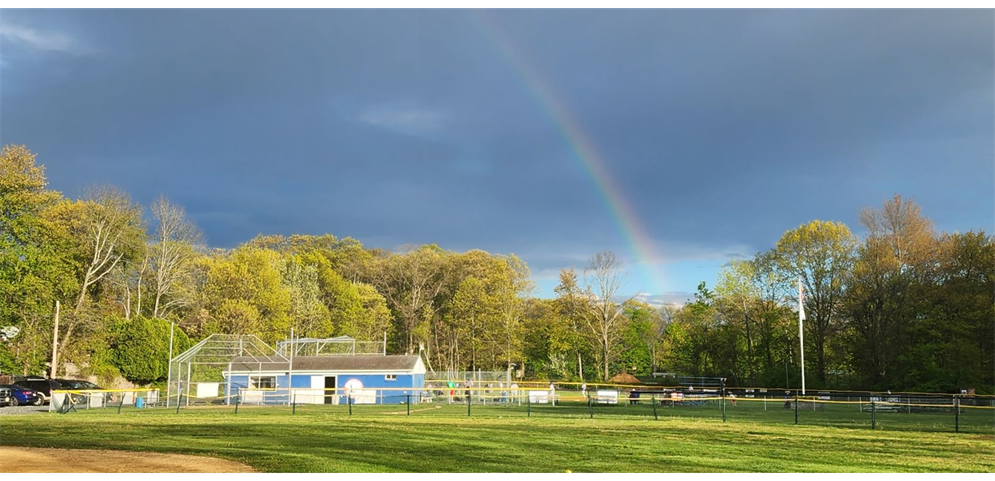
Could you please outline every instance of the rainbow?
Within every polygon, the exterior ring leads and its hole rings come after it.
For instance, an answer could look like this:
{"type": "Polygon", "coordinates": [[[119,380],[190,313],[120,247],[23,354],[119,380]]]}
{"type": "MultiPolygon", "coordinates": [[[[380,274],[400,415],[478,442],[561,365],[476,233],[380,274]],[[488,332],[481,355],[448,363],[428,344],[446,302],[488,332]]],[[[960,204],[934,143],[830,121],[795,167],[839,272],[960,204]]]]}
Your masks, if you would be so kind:
{"type": "Polygon", "coordinates": [[[663,291],[663,279],[657,270],[661,260],[648,233],[632,205],[625,197],[608,169],[604,159],[584,130],[546,81],[517,49],[507,35],[481,12],[473,11],[473,16],[493,43],[518,74],[520,81],[555,126],[566,145],[570,148],[573,157],[588,177],[631,252],[658,293],[663,291]]]}

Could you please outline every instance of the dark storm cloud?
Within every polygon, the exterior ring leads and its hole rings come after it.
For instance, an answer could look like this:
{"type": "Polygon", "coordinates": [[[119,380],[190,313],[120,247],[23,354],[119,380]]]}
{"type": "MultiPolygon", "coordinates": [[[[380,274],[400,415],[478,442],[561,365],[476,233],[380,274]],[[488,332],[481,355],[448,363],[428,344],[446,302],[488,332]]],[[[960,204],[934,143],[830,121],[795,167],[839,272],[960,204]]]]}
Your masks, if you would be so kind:
{"type": "MultiPolygon", "coordinates": [[[[993,229],[993,19],[990,11],[213,11],[3,10],[0,19],[0,142],[27,144],[47,167],[51,186],[73,196],[92,183],[115,183],[146,204],[161,192],[185,206],[215,246],[233,246],[258,233],[331,233],[387,248],[410,243],[436,243],[451,249],[481,248],[524,256],[539,279],[555,279],[555,272],[605,248],[635,262],[594,187],[520,72],[499,50],[502,43],[512,47],[539,72],[603,154],[607,166],[666,259],[673,291],[691,291],[700,276],[730,258],[770,247],[783,231],[815,218],[845,221],[858,232],[857,213],[897,193],[915,198],[943,230],[993,229]],[[503,38],[482,26],[495,23],[503,38]]],[[[629,290],[645,291],[648,283],[634,271],[629,290]]]]}

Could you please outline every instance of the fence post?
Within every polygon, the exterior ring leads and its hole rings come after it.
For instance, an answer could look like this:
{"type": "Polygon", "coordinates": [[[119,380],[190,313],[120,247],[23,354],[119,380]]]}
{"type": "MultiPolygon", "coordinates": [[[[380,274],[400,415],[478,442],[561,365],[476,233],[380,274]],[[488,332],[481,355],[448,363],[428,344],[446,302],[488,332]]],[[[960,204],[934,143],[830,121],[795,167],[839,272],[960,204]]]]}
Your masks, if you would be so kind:
{"type": "Polygon", "coordinates": [[[531,415],[531,398],[529,395],[527,398],[527,417],[530,417],[531,415]]]}
{"type": "Polygon", "coordinates": [[[587,398],[589,410],[589,418],[593,420],[593,406],[592,399],[589,395],[587,398]]]}
{"type": "Polygon", "coordinates": [[[468,389],[467,394],[468,392],[467,399],[467,416],[470,417],[471,415],[471,401],[472,395],[470,391],[468,389]]]}
{"type": "Polygon", "coordinates": [[[235,402],[235,409],[234,414],[237,416],[240,403],[240,399],[241,397],[239,392],[239,395],[236,395],[235,402]]]}
{"type": "Polygon", "coordinates": [[[871,398],[871,412],[872,426],[872,430],[877,428],[876,427],[876,405],[875,401],[871,398]]]}
{"type": "Polygon", "coordinates": [[[182,399],[182,387],[181,387],[179,388],[178,389],[178,397],[176,407],[176,414],[180,413],[179,412],[182,399]]]}
{"type": "Polygon", "coordinates": [[[658,420],[657,406],[655,400],[655,395],[654,393],[651,397],[651,402],[653,407],[654,419],[658,420]]]}
{"type": "Polygon", "coordinates": [[[411,400],[411,396],[410,394],[406,394],[406,395],[407,415],[410,416],[410,412],[411,412],[410,408],[411,400]]]}
{"type": "Polygon", "coordinates": [[[292,414],[296,414],[296,392],[292,391],[292,414]]]}
{"type": "Polygon", "coordinates": [[[799,407],[799,400],[797,391],[796,390],[795,399],[795,423],[797,426],[799,419],[798,420],[799,407]]]}
{"type": "Polygon", "coordinates": [[[958,397],[954,399],[955,415],[955,433],[959,433],[959,416],[960,408],[959,404],[960,404],[958,397]]]}
{"type": "Polygon", "coordinates": [[[352,405],[353,403],[351,394],[347,396],[347,402],[349,410],[349,414],[351,417],[352,413],[352,405]]]}
{"type": "Polygon", "coordinates": [[[724,383],[724,379],[720,379],[721,397],[722,395],[721,404],[722,416],[723,422],[726,422],[726,397],[724,383]]]}

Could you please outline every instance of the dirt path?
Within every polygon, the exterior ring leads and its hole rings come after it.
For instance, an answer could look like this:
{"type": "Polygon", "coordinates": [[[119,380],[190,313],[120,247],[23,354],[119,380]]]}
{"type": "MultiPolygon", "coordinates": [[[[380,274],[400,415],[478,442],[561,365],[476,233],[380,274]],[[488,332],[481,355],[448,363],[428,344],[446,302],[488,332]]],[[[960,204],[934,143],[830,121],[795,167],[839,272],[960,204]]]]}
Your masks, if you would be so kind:
{"type": "Polygon", "coordinates": [[[30,473],[34,472],[75,473],[225,473],[255,472],[250,466],[240,463],[212,457],[161,453],[76,449],[31,448],[0,446],[0,473],[30,473]]]}

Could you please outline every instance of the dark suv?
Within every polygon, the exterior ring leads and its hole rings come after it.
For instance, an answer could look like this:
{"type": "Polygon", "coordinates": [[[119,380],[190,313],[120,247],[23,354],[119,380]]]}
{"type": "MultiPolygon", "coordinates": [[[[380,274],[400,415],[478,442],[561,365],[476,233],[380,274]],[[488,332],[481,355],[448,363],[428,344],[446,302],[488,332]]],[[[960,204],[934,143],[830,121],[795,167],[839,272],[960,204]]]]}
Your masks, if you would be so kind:
{"type": "Polygon", "coordinates": [[[41,377],[26,377],[14,380],[16,384],[33,390],[38,392],[44,403],[51,403],[51,391],[54,390],[64,389],[58,381],[41,377]]]}

